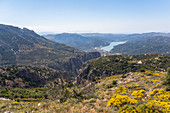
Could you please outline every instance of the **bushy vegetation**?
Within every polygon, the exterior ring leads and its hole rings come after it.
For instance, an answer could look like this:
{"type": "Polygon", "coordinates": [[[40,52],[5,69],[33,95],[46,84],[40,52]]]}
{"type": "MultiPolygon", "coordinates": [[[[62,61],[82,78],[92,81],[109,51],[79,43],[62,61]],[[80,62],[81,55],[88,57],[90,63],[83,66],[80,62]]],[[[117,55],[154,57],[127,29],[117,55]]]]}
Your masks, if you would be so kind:
{"type": "Polygon", "coordinates": [[[163,82],[164,85],[166,85],[166,90],[169,91],[170,91],[170,66],[167,70],[167,74],[164,81],[163,82]]]}
{"type": "Polygon", "coordinates": [[[145,70],[141,72],[138,71],[133,73],[128,73],[127,76],[123,76],[123,74],[120,74],[108,77],[104,77],[99,79],[96,79],[95,83],[89,82],[81,86],[82,85],[73,84],[70,86],[68,81],[64,81],[60,83],[61,84],[54,88],[55,82],[52,83],[40,88],[29,88],[25,89],[17,88],[2,88],[0,91],[7,95],[9,96],[4,98],[10,98],[15,100],[7,100],[1,101],[0,108],[1,106],[1,111],[9,110],[10,109],[15,112],[27,111],[30,112],[62,112],[60,113],[69,112],[96,112],[94,113],[103,112],[132,112],[143,113],[147,112],[152,113],[153,112],[165,113],[170,111],[170,103],[169,105],[170,97],[170,92],[166,90],[166,87],[160,83],[164,80],[167,73],[162,71],[157,71],[145,70]],[[113,84],[113,87],[108,88],[106,87],[113,84]],[[17,94],[19,98],[14,98],[17,94]]]}
{"type": "Polygon", "coordinates": [[[24,88],[32,87],[36,87],[45,85],[46,83],[55,79],[56,79],[56,82],[59,82],[59,79],[63,79],[62,78],[61,74],[57,71],[53,69],[41,66],[13,66],[15,65],[11,66],[0,67],[0,86],[3,87],[26,87],[24,88]]]}
{"type": "MultiPolygon", "coordinates": [[[[107,106],[112,108],[115,109],[115,107],[122,113],[130,112],[137,113],[146,113],[144,112],[153,113],[157,112],[162,113],[166,112],[165,113],[170,111],[170,102],[169,104],[170,98],[170,91],[166,91],[165,88],[166,87],[161,86],[161,87],[156,84],[160,84],[161,82],[165,76],[166,75],[162,73],[164,72],[154,72],[150,71],[150,72],[145,70],[145,72],[136,72],[134,81],[129,82],[121,84],[120,84],[119,88],[115,90],[113,95],[111,99],[108,101],[107,106]],[[148,77],[150,81],[156,81],[151,83],[154,85],[148,85],[150,84],[148,80],[147,81],[148,77]],[[147,76],[148,73],[152,73],[152,76],[147,76]],[[137,80],[137,75],[140,78],[138,79],[137,80]]],[[[125,78],[126,80],[130,79],[129,77],[127,78],[129,79],[125,78]]]]}
{"type": "Polygon", "coordinates": [[[62,72],[69,73],[69,76],[73,76],[74,73],[75,75],[77,69],[79,69],[83,62],[92,58],[95,58],[100,56],[100,54],[99,53],[94,55],[89,53],[86,53],[64,44],[55,43],[55,42],[48,40],[32,31],[25,28],[22,29],[17,27],[6,25],[4,25],[0,24],[0,46],[1,44],[0,51],[1,56],[0,61],[0,66],[19,65],[41,65],[55,69],[62,72]],[[70,60],[75,59],[76,59],[76,63],[72,61],[70,60]],[[82,58],[84,54],[84,56],[89,56],[91,57],[86,57],[82,58]],[[70,68],[71,66],[76,68],[70,68]],[[77,62],[78,62],[80,63],[78,65],[77,62]]]}
{"type": "Polygon", "coordinates": [[[41,88],[23,88],[25,89],[21,88],[15,88],[3,87],[5,88],[0,88],[0,97],[11,99],[13,99],[17,101],[36,101],[44,99],[47,99],[48,97],[48,95],[46,93],[47,89],[43,87],[41,88]]]}
{"type": "Polygon", "coordinates": [[[153,70],[166,71],[166,70],[170,65],[170,57],[156,54],[145,54],[143,55],[139,55],[129,56],[123,55],[125,56],[120,55],[116,55],[104,57],[98,58],[90,61],[85,64],[83,69],[78,77],[78,82],[80,82],[84,80],[85,79],[91,80],[95,78],[95,77],[99,78],[98,77],[112,76],[118,74],[124,74],[130,72],[134,72],[139,71],[141,72],[148,69],[149,70],[153,70]]]}
{"type": "MultiPolygon", "coordinates": [[[[163,113],[170,112],[170,91],[167,90],[169,79],[168,81],[169,69],[168,67],[167,73],[165,70],[169,64],[169,57],[161,56],[154,54],[149,55],[133,56],[113,56],[102,58],[90,61],[95,63],[92,69],[100,69],[103,67],[108,68],[116,73],[116,70],[121,71],[121,67],[122,69],[123,74],[113,74],[104,76],[100,76],[99,71],[89,70],[90,74],[96,76],[92,79],[85,79],[83,83],[79,83],[75,81],[71,81],[57,75],[55,75],[59,73],[57,71],[49,68],[36,66],[8,66],[0,68],[2,84],[3,86],[0,87],[0,99],[11,99],[9,100],[0,100],[0,112],[11,111],[15,113],[20,112],[55,112],[59,113],[76,112],[93,112],[95,113],[104,112],[108,113],[113,112],[132,112],[143,113],[147,112],[149,113],[156,112],[163,113]],[[21,78],[21,79],[25,85],[27,81],[26,76],[30,72],[37,78],[37,82],[29,80],[30,82],[35,83],[39,83],[39,85],[27,84],[26,87],[20,87],[22,83],[15,80],[17,78],[21,78]],[[127,65],[131,65],[131,68],[137,70],[135,72],[123,71],[124,69],[122,67],[127,65]],[[13,81],[13,83],[19,83],[15,86],[5,84],[8,80],[13,81]],[[117,63],[120,67],[113,69],[114,67],[117,63]],[[38,80],[44,81],[44,84],[41,84],[38,80]],[[137,64],[140,60],[142,63],[137,64]],[[132,68],[136,65],[137,68],[132,68]],[[142,58],[146,56],[146,59],[142,58]],[[105,64],[107,66],[101,66],[105,64]],[[145,68],[143,64],[146,64],[145,68]]],[[[7,82],[8,84],[12,82],[7,82]]]]}

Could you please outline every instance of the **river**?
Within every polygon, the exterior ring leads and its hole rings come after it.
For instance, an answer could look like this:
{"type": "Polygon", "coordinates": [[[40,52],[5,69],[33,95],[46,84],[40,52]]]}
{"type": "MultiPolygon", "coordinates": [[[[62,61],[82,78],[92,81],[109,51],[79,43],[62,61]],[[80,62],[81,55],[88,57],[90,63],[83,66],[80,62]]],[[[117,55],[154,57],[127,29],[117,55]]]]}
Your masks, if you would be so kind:
{"type": "Polygon", "coordinates": [[[126,41],[122,41],[124,42],[112,42],[107,46],[102,47],[101,49],[107,51],[111,51],[109,50],[113,49],[113,47],[118,45],[126,43],[126,41]]]}

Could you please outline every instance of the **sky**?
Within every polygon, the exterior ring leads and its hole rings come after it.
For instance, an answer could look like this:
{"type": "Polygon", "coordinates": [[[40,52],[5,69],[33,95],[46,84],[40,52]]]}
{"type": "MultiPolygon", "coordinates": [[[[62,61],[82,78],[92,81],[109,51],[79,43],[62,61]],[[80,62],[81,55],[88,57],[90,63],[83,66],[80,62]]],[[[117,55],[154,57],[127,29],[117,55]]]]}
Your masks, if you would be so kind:
{"type": "Polygon", "coordinates": [[[155,32],[170,32],[170,0],[0,0],[0,24],[5,24],[17,26],[22,28],[22,26],[35,31],[38,33],[43,32],[60,33],[64,32],[75,33],[88,33],[86,32],[93,33],[132,33],[155,32]]]}

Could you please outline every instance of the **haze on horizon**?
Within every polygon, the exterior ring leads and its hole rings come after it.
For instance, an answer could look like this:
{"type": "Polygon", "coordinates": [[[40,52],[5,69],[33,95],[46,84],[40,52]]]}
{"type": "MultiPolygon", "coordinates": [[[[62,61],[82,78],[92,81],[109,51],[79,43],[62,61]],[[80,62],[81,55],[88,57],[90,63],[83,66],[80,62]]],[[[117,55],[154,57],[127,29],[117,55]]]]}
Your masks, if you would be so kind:
{"type": "Polygon", "coordinates": [[[5,24],[28,28],[36,31],[37,32],[48,32],[59,33],[63,32],[78,33],[96,32],[101,33],[132,33],[155,32],[170,32],[170,0],[0,0],[0,24],[5,24]]]}

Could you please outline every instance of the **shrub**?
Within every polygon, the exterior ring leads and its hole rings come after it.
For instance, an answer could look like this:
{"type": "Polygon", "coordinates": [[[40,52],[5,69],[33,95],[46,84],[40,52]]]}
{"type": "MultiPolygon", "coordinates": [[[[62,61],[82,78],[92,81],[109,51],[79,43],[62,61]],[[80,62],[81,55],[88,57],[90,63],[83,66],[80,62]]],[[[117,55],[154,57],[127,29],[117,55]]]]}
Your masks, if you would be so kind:
{"type": "Polygon", "coordinates": [[[108,84],[107,86],[106,84],[106,89],[108,89],[114,87],[112,84],[108,84]]]}
{"type": "Polygon", "coordinates": [[[141,90],[137,91],[133,91],[131,95],[134,96],[134,99],[139,99],[143,98],[146,94],[146,91],[144,90],[141,90]]]}
{"type": "Polygon", "coordinates": [[[96,108],[95,111],[98,112],[102,112],[105,111],[101,108],[96,108]]]}
{"type": "Polygon", "coordinates": [[[129,105],[125,105],[119,109],[119,112],[122,113],[138,113],[139,111],[135,106],[129,105]]]}
{"type": "Polygon", "coordinates": [[[169,91],[170,91],[170,66],[167,70],[167,74],[164,81],[163,80],[163,85],[166,85],[166,90],[169,91]]]}
{"type": "Polygon", "coordinates": [[[116,79],[115,81],[114,79],[112,82],[112,85],[116,85],[117,83],[116,79]]]}
{"type": "Polygon", "coordinates": [[[139,72],[145,72],[145,69],[139,69],[139,72]]]}
{"type": "Polygon", "coordinates": [[[108,107],[112,105],[113,105],[120,108],[122,105],[127,104],[134,104],[138,103],[138,101],[134,99],[132,99],[126,95],[124,95],[114,94],[112,98],[108,101],[107,106],[108,107]]]}
{"type": "Polygon", "coordinates": [[[147,102],[147,103],[140,104],[138,107],[139,113],[163,113],[162,110],[159,109],[155,104],[151,102],[147,102]]]}

